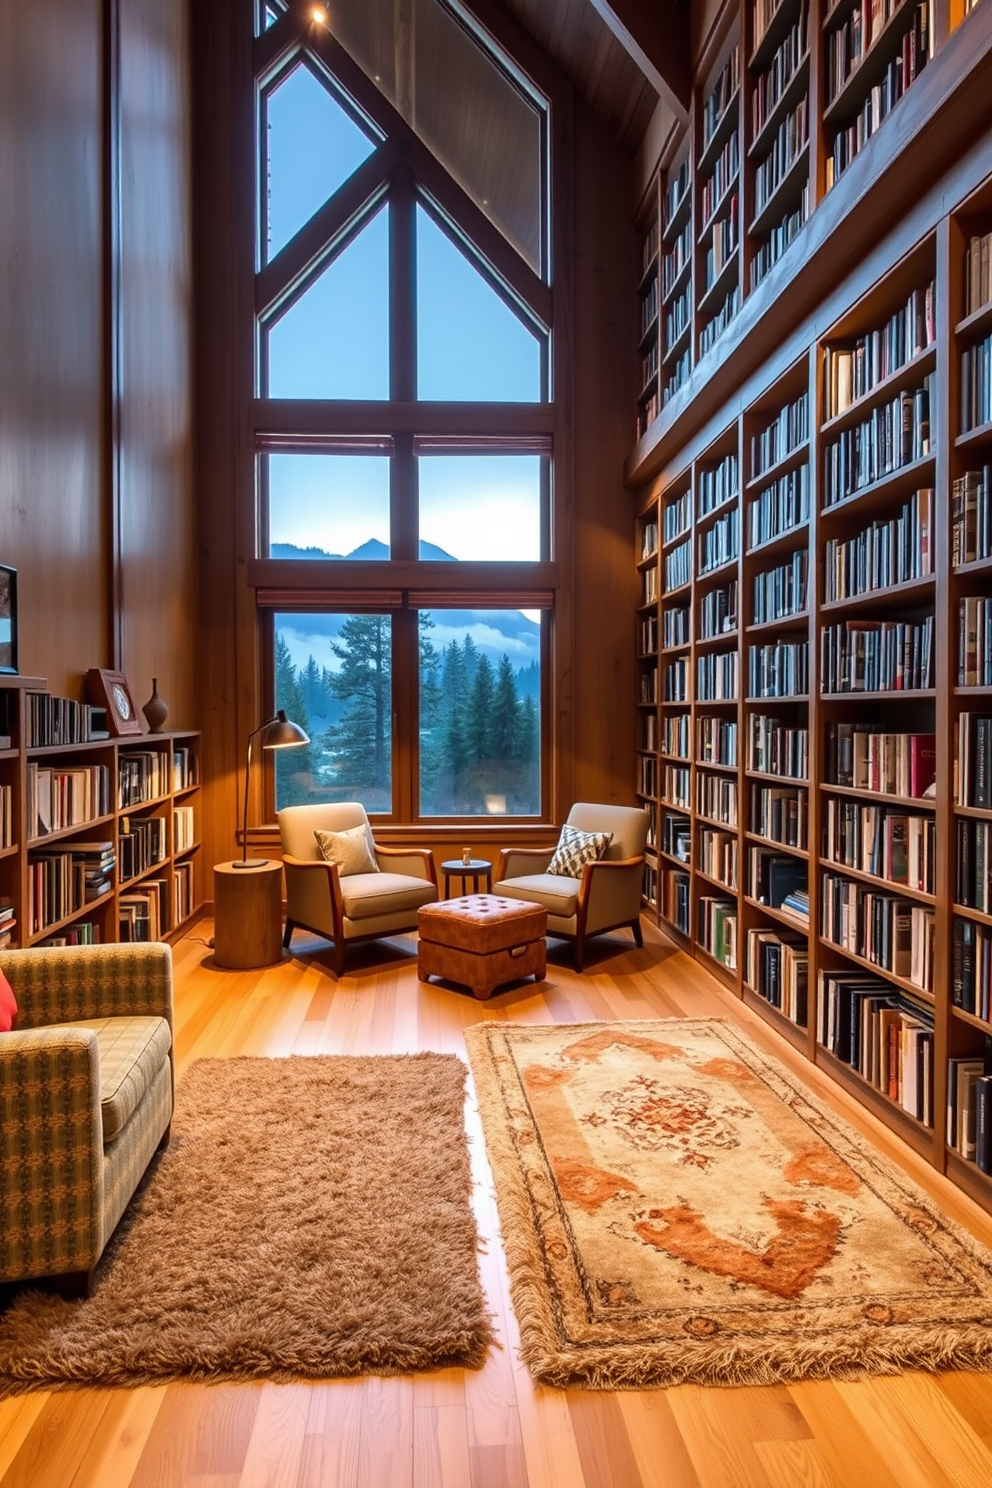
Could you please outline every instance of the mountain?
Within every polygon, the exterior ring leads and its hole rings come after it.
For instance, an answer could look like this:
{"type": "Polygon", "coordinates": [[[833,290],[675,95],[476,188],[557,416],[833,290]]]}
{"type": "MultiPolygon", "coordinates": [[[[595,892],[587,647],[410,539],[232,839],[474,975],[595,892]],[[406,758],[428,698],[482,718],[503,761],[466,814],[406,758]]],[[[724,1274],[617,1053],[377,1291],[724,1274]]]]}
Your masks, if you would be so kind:
{"type": "MultiPolygon", "coordinates": [[[[378,539],[370,539],[345,555],[332,553],[315,546],[302,548],[290,543],[273,543],[270,548],[270,556],[275,559],[310,560],[336,560],[385,561],[390,557],[388,547],[378,539]]],[[[419,546],[420,561],[457,561],[454,556],[436,545],[422,540],[419,546]]]]}

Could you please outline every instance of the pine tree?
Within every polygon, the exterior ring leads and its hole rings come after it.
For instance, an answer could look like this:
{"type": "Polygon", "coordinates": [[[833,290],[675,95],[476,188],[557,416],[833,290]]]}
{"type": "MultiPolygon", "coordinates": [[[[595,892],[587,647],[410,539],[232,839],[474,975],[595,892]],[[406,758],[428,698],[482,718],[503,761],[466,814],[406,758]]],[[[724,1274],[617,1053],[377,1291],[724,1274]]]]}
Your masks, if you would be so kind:
{"type": "Polygon", "coordinates": [[[493,758],[505,764],[514,760],[518,731],[518,716],[519,702],[513,668],[508,656],[504,654],[498,665],[493,718],[492,745],[493,758]]]}
{"type": "Polygon", "coordinates": [[[524,814],[534,814],[540,810],[540,740],[539,715],[532,698],[528,695],[524,698],[519,711],[519,724],[515,754],[520,763],[521,802],[518,809],[524,814]]]}
{"type": "Polygon", "coordinates": [[[442,725],[444,695],[441,680],[442,657],[430,639],[429,632],[433,627],[433,621],[428,613],[421,611],[418,624],[419,662],[419,765],[421,810],[429,813],[437,809],[435,798],[437,782],[443,767],[443,752],[442,725]]]}
{"type": "Polygon", "coordinates": [[[390,800],[391,782],[390,736],[391,730],[391,621],[387,615],[354,615],[348,617],[331,649],[342,664],[331,680],[332,694],[344,705],[341,722],[327,730],[326,741],[335,754],[334,771],[336,782],[357,794],[375,792],[380,799],[366,803],[380,808],[390,800]]]}
{"type": "Polygon", "coordinates": [[[444,649],[442,671],[441,762],[436,795],[436,809],[444,813],[459,809],[464,786],[463,778],[469,759],[469,748],[467,735],[467,714],[468,692],[466,677],[465,656],[457,641],[453,641],[444,649]]]}
{"type": "MultiPolygon", "coordinates": [[[[276,808],[307,803],[310,798],[314,763],[312,744],[301,748],[275,751],[276,808]]],[[[300,682],[288,646],[282,633],[277,630],[275,642],[275,701],[277,709],[284,709],[289,719],[309,731],[309,714],[300,682]]]]}
{"type": "Polygon", "coordinates": [[[487,656],[483,654],[478,659],[470,694],[468,713],[468,733],[469,757],[472,764],[478,767],[486,765],[494,756],[492,741],[494,710],[496,692],[492,666],[487,656]]]}

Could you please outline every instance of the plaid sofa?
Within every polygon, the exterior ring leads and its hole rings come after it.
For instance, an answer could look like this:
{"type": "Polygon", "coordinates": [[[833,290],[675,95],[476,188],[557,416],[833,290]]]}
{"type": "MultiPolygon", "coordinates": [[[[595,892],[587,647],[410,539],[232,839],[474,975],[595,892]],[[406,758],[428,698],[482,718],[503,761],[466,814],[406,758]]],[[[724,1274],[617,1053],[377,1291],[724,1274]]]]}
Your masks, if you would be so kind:
{"type": "Polygon", "coordinates": [[[19,1008],[13,1031],[0,1035],[0,1282],[46,1277],[88,1279],[158,1145],[167,1137],[173,1109],[172,1014],[172,960],[169,946],[157,943],[0,951],[0,965],[13,987],[19,1008]]]}

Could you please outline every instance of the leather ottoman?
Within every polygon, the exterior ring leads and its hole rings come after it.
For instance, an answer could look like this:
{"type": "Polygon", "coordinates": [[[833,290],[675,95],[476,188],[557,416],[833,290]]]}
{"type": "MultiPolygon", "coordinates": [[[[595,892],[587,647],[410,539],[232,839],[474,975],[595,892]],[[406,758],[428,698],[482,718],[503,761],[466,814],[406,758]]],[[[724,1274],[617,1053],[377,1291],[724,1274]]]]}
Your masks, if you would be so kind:
{"type": "Polygon", "coordinates": [[[433,974],[468,987],[477,999],[486,999],[498,985],[532,975],[539,981],[545,976],[547,914],[543,906],[490,894],[476,894],[429,904],[418,910],[418,976],[425,981],[433,974]]]}

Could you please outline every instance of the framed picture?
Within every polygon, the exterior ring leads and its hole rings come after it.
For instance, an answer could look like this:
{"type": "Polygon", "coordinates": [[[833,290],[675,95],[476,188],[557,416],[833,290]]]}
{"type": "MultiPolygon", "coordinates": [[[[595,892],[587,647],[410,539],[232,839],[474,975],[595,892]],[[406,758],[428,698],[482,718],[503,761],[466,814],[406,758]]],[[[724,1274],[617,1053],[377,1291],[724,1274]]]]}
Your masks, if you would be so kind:
{"type": "Polygon", "coordinates": [[[17,662],[16,580],[17,570],[5,565],[0,565],[0,673],[9,674],[16,674],[18,669],[17,662]]]}
{"type": "Polygon", "coordinates": [[[115,737],[145,733],[144,723],[133,699],[125,673],[91,667],[86,674],[87,701],[106,710],[109,734],[115,737]]]}

